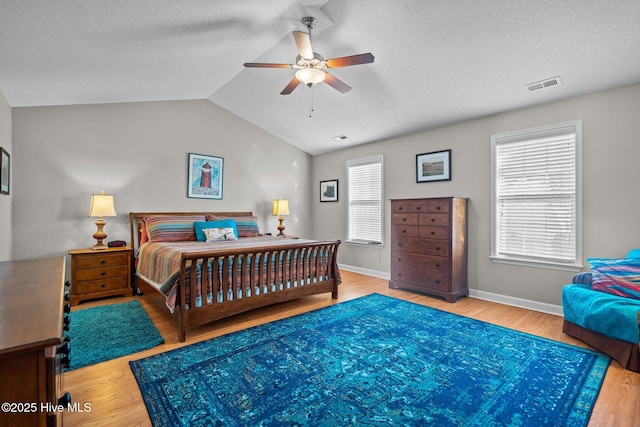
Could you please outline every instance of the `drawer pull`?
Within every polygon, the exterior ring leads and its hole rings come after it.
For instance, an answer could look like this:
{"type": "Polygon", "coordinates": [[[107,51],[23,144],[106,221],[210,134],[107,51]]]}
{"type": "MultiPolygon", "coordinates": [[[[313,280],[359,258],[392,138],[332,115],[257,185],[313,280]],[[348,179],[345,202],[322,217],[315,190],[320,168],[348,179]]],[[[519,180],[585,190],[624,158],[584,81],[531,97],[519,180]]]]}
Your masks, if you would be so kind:
{"type": "Polygon", "coordinates": [[[404,207],[400,206],[399,205],[398,210],[403,210],[403,208],[404,207]]]}
{"type": "Polygon", "coordinates": [[[435,218],[431,218],[431,222],[435,222],[437,220],[435,218]]]}
{"type": "Polygon", "coordinates": [[[102,276],[106,275],[106,272],[102,271],[100,273],[101,277],[102,276]]]}
{"type": "Polygon", "coordinates": [[[442,249],[439,247],[434,248],[438,251],[439,251],[442,249]]]}
{"type": "Polygon", "coordinates": [[[431,235],[435,235],[435,232],[433,231],[430,232],[431,235]]]}
{"type": "Polygon", "coordinates": [[[438,268],[440,268],[440,264],[438,263],[437,263],[434,265],[438,268]]]}
{"type": "Polygon", "coordinates": [[[406,219],[408,218],[404,217],[403,216],[402,221],[406,222],[408,220],[406,219]]]}
{"type": "Polygon", "coordinates": [[[102,264],[106,263],[106,260],[105,259],[101,259],[100,262],[102,264]]]}
{"type": "Polygon", "coordinates": [[[402,260],[402,258],[398,258],[398,261],[401,262],[402,260]]]}
{"type": "Polygon", "coordinates": [[[402,232],[403,234],[406,233],[406,229],[403,229],[402,232]]]}
{"type": "Polygon", "coordinates": [[[100,286],[102,288],[104,288],[106,286],[103,282],[100,286]]]}
{"type": "Polygon", "coordinates": [[[439,280],[435,280],[436,285],[437,284],[440,284],[440,281],[439,280]]]}
{"type": "Polygon", "coordinates": [[[398,247],[402,247],[402,243],[398,243],[398,247]]]}
{"type": "Polygon", "coordinates": [[[421,206],[417,206],[416,209],[419,210],[421,209],[421,206]]]}

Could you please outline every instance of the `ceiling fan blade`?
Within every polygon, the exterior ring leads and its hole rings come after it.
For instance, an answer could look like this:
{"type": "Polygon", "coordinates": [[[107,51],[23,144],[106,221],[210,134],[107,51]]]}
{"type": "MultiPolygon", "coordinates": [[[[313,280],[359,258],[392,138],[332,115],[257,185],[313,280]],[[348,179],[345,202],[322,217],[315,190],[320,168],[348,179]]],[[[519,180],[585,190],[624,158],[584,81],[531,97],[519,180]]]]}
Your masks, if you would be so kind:
{"type": "Polygon", "coordinates": [[[313,50],[312,50],[310,38],[308,33],[297,31],[293,31],[293,36],[297,46],[300,56],[305,59],[313,59],[314,57],[313,50]]]}
{"type": "Polygon", "coordinates": [[[291,68],[291,64],[266,63],[245,63],[243,64],[245,67],[254,68],[291,68]]]}
{"type": "Polygon", "coordinates": [[[324,81],[324,82],[328,84],[340,92],[343,93],[349,92],[352,88],[348,85],[339,79],[332,75],[328,73],[324,73],[326,74],[324,81]]]}
{"type": "Polygon", "coordinates": [[[293,78],[286,87],[282,90],[281,95],[287,95],[293,92],[293,91],[300,83],[300,81],[295,77],[293,77],[293,78]]]}
{"type": "Polygon", "coordinates": [[[349,56],[334,58],[326,60],[327,68],[335,68],[356,65],[370,63],[374,62],[374,56],[370,53],[361,54],[349,56]]]}

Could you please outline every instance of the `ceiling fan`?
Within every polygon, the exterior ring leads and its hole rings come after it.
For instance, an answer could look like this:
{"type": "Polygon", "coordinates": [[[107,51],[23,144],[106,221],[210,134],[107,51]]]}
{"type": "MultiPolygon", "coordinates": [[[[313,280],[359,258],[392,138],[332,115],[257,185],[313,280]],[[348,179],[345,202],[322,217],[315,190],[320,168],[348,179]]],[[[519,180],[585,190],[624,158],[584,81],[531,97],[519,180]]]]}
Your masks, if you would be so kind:
{"type": "Polygon", "coordinates": [[[297,70],[293,78],[286,87],[282,90],[281,95],[289,95],[301,82],[310,88],[314,85],[323,81],[340,92],[345,93],[351,90],[351,87],[333,75],[327,72],[327,69],[370,63],[374,62],[374,57],[371,53],[367,53],[335,58],[326,60],[319,54],[313,51],[311,44],[311,31],[315,26],[316,22],[316,18],[312,17],[304,17],[301,22],[308,28],[308,33],[297,31],[293,31],[293,36],[297,46],[299,54],[294,64],[268,63],[244,63],[244,66],[250,68],[288,68],[297,70]]]}

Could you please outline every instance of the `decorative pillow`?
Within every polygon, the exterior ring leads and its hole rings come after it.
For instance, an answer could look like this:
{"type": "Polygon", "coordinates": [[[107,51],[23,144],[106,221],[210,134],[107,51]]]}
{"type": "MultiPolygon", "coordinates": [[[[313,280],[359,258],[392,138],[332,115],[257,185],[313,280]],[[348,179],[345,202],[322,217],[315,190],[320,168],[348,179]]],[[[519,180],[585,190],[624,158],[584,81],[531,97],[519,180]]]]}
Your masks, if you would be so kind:
{"type": "Polygon", "coordinates": [[[205,221],[200,221],[194,222],[194,226],[197,240],[201,242],[207,241],[207,237],[205,234],[204,230],[208,229],[221,228],[229,228],[233,229],[236,239],[238,236],[238,232],[236,228],[236,224],[234,220],[230,219],[225,220],[205,221]]]}
{"type": "Polygon", "coordinates": [[[218,217],[211,214],[207,214],[207,220],[214,220],[231,219],[235,221],[236,225],[237,233],[238,237],[255,237],[260,235],[258,223],[258,218],[254,216],[223,217],[218,217]]]}
{"type": "Polygon", "coordinates": [[[141,245],[149,241],[149,238],[145,219],[143,218],[141,222],[140,238],[139,245],[141,245]]]}
{"type": "Polygon", "coordinates": [[[211,242],[221,240],[238,240],[235,234],[235,228],[211,228],[209,229],[204,229],[203,231],[207,238],[205,242],[211,242]]]}
{"type": "Polygon", "coordinates": [[[618,259],[596,258],[586,258],[591,265],[592,275],[592,280],[591,289],[629,298],[640,299],[640,258],[626,258],[618,259]]]}
{"type": "Polygon", "coordinates": [[[159,215],[145,218],[148,237],[150,242],[196,241],[196,235],[194,227],[194,222],[199,221],[204,221],[204,215],[185,215],[181,216],[159,215]]]}

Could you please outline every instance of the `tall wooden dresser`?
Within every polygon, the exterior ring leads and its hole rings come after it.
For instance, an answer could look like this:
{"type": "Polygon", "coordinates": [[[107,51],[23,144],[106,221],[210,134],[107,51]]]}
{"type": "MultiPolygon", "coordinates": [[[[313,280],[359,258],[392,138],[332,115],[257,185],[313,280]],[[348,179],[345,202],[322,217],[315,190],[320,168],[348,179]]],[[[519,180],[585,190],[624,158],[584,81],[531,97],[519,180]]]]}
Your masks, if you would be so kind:
{"type": "Polygon", "coordinates": [[[65,257],[0,262],[0,376],[2,384],[0,388],[0,401],[2,408],[0,415],[0,426],[51,426],[62,425],[62,417],[71,396],[62,390],[62,369],[68,356],[69,344],[64,342],[63,329],[68,326],[66,314],[70,308],[65,302],[65,257]]]}
{"type": "Polygon", "coordinates": [[[414,199],[391,199],[391,279],[389,283],[390,288],[401,288],[444,297],[448,302],[455,302],[459,297],[468,295],[467,270],[467,198],[442,198],[414,199]]]}

